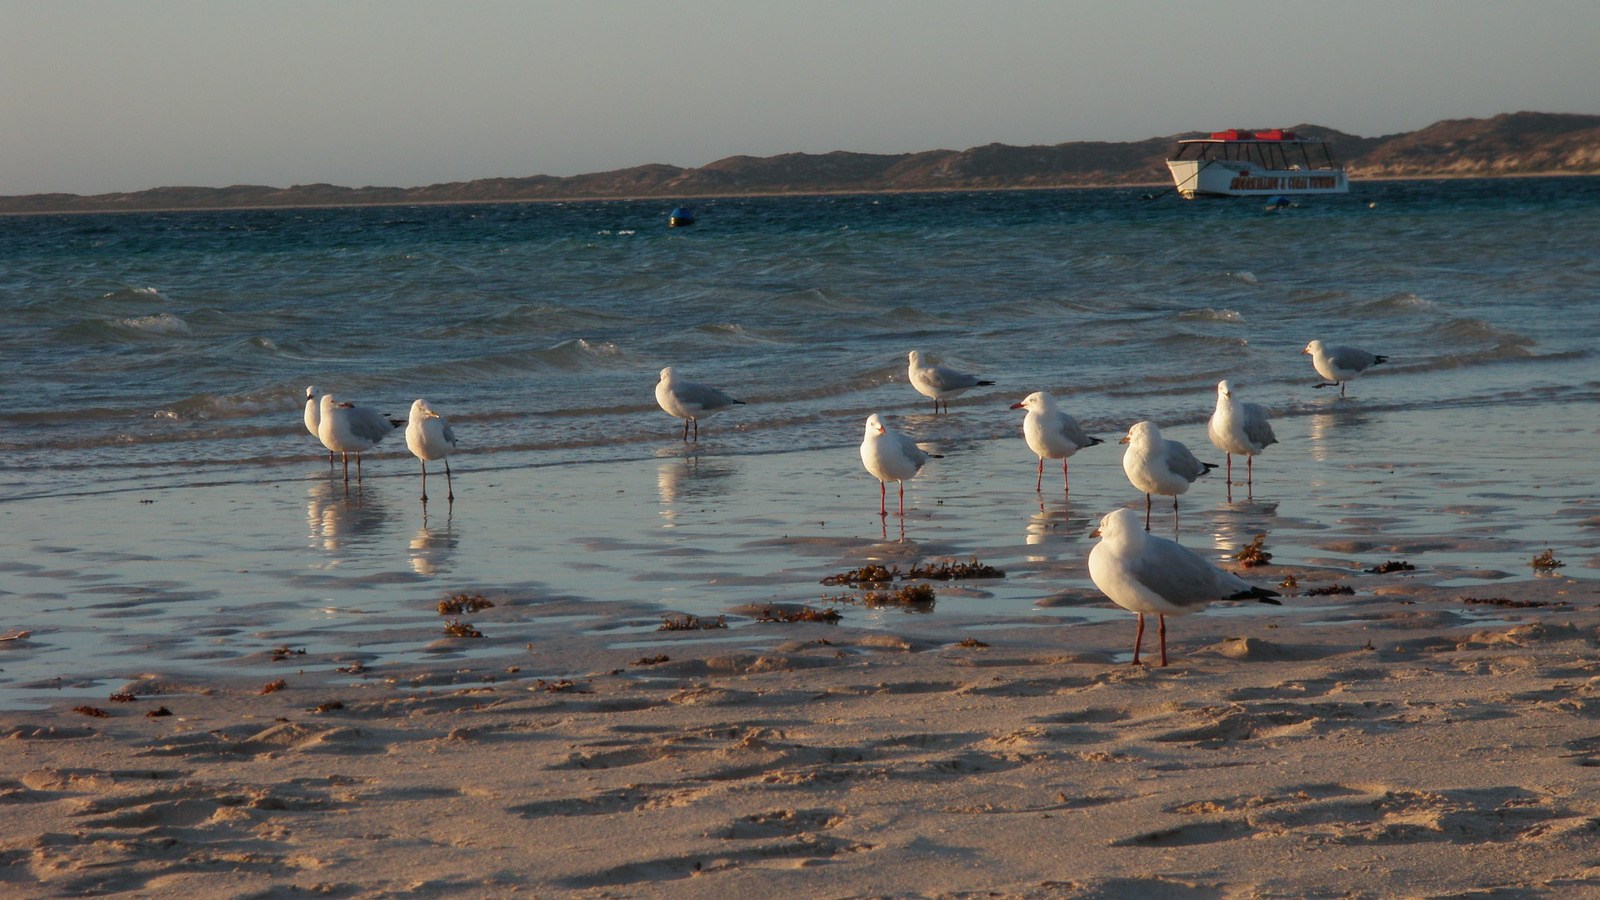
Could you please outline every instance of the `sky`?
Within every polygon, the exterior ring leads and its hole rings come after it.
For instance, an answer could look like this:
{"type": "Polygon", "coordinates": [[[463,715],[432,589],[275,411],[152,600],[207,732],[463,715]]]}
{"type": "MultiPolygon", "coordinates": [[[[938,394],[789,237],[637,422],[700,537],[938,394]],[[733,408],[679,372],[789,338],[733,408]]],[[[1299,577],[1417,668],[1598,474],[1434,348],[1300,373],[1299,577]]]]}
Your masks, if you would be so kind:
{"type": "Polygon", "coordinates": [[[1137,140],[1195,130],[1316,124],[1367,137],[1416,130],[1445,118],[1480,118],[1523,110],[1600,114],[1600,0],[1230,0],[1052,0],[784,0],[570,0],[380,0],[0,0],[0,195],[134,191],[163,186],[338,184],[406,187],[490,177],[564,176],[659,163],[695,168],[728,156],[833,151],[900,153],[984,145],[1137,140]]]}

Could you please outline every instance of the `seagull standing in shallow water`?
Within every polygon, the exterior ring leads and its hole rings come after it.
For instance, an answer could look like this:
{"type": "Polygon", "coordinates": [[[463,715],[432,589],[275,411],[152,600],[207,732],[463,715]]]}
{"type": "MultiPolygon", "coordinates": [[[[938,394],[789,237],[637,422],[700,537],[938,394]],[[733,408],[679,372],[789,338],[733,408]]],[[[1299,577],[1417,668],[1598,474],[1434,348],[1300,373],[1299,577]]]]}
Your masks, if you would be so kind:
{"type": "Polygon", "coordinates": [[[324,394],[320,402],[319,440],[331,451],[340,453],[343,457],[345,481],[348,482],[348,454],[355,453],[358,461],[358,483],[361,478],[361,455],[406,422],[392,419],[373,409],[339,401],[333,394],[324,394]]]}
{"type": "Polygon", "coordinates": [[[1208,424],[1208,435],[1214,446],[1225,451],[1228,494],[1231,502],[1231,454],[1241,454],[1247,458],[1247,488],[1253,486],[1253,456],[1262,453],[1267,446],[1277,442],[1266,408],[1258,404],[1238,401],[1234,397],[1232,386],[1227,379],[1218,382],[1216,408],[1208,424]]]}
{"type": "Polygon", "coordinates": [[[1370,367],[1387,361],[1387,357],[1356,348],[1340,346],[1336,347],[1326,347],[1321,340],[1311,340],[1301,354],[1310,354],[1314,368],[1326,382],[1315,384],[1314,388],[1339,385],[1341,397],[1345,395],[1345,384],[1360,375],[1370,367]]]}
{"type": "Polygon", "coordinates": [[[453,503],[453,481],[447,457],[455,449],[457,442],[452,428],[444,418],[434,411],[426,399],[416,399],[412,405],[406,429],[406,439],[409,450],[422,462],[422,502],[427,503],[426,484],[426,460],[444,460],[447,474],[447,500],[453,503]]]}
{"type": "Polygon", "coordinates": [[[910,383],[920,393],[935,400],[935,414],[938,413],[940,400],[945,401],[945,410],[948,414],[948,399],[957,396],[976,386],[994,385],[993,381],[981,380],[976,376],[942,366],[923,363],[920,352],[914,350],[909,352],[908,372],[910,383]]]}
{"type": "Polygon", "coordinates": [[[860,448],[861,457],[866,470],[880,481],[880,516],[886,517],[886,482],[899,482],[899,516],[904,517],[904,482],[917,474],[929,458],[942,458],[923,450],[909,437],[886,426],[878,413],[867,417],[864,438],[860,448]]]}
{"type": "Polygon", "coordinates": [[[676,376],[674,367],[669,366],[662,369],[655,389],[656,399],[663,410],[674,416],[685,420],[684,425],[683,440],[688,442],[691,422],[694,426],[694,440],[698,441],[698,420],[734,405],[744,405],[744,401],[738,400],[714,388],[680,379],[676,376]]]}
{"type": "Polygon", "coordinates": [[[1132,664],[1138,664],[1146,614],[1158,615],[1162,667],[1168,666],[1165,617],[1185,615],[1202,610],[1211,602],[1221,600],[1253,600],[1279,606],[1276,592],[1255,586],[1222,569],[1183,545],[1139,530],[1136,511],[1124,508],[1108,513],[1092,536],[1101,538],[1089,554],[1088,565],[1091,580],[1116,604],[1137,614],[1139,621],[1132,664]]]}
{"type": "Polygon", "coordinates": [[[1175,528],[1178,520],[1178,495],[1185,493],[1193,482],[1215,468],[1214,464],[1200,462],[1183,443],[1163,439],[1157,426],[1153,422],[1143,421],[1131,426],[1127,435],[1119,443],[1129,445],[1123,457],[1123,468],[1131,483],[1147,495],[1146,531],[1150,528],[1151,494],[1172,495],[1175,528]]]}
{"type": "MultiPolygon", "coordinates": [[[[306,399],[304,413],[304,423],[310,434],[320,440],[320,391],[313,385],[306,388],[306,399]]],[[[329,464],[331,469],[334,461],[334,452],[329,450],[329,464]]]]}
{"type": "Polygon", "coordinates": [[[1032,393],[1010,408],[1028,410],[1023,423],[1024,438],[1029,447],[1040,458],[1036,491],[1042,491],[1042,473],[1045,459],[1062,459],[1064,488],[1069,490],[1067,460],[1080,449],[1103,443],[1101,439],[1087,435],[1072,416],[1060,410],[1054,397],[1048,392],[1041,391],[1032,393]]]}

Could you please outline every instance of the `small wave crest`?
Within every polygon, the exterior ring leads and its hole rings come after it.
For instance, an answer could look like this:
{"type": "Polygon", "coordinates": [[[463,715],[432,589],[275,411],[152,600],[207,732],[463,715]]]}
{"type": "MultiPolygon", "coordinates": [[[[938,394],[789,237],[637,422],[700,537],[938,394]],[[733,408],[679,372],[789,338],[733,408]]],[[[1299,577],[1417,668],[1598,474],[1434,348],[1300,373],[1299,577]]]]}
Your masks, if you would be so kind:
{"type": "Polygon", "coordinates": [[[730,343],[741,344],[761,344],[766,345],[783,343],[768,334],[736,323],[718,323],[697,326],[697,330],[704,334],[725,340],[730,343]]]}
{"type": "Polygon", "coordinates": [[[199,394],[190,397],[152,413],[153,418],[180,421],[195,421],[244,418],[266,414],[273,414],[301,407],[304,402],[304,392],[291,388],[275,388],[261,391],[235,395],[199,394]]]}
{"type": "Polygon", "coordinates": [[[1363,313],[1369,315],[1400,315],[1434,311],[1438,309],[1437,303],[1412,293],[1400,293],[1362,304],[1358,309],[1363,313]]]}
{"type": "Polygon", "coordinates": [[[127,287],[101,295],[101,300],[125,301],[134,300],[144,302],[152,300],[168,301],[167,297],[161,293],[159,289],[152,286],[144,286],[142,287],[127,287]]]}
{"type": "Polygon", "coordinates": [[[182,319],[169,313],[160,313],[148,316],[84,320],[63,328],[59,334],[68,340],[91,341],[116,341],[142,340],[191,334],[190,325],[182,319]]]}
{"type": "Polygon", "coordinates": [[[1438,337],[1462,344],[1476,344],[1491,343],[1499,346],[1524,348],[1533,346],[1537,343],[1532,337],[1498,327],[1484,320],[1473,318],[1449,319],[1433,331],[1438,337]]]}
{"type": "Polygon", "coordinates": [[[1248,285],[1258,285],[1260,281],[1259,277],[1250,271],[1240,271],[1227,273],[1231,277],[1248,285]]]}
{"type": "Polygon", "coordinates": [[[1243,324],[1245,320],[1242,314],[1234,310],[1205,308],[1201,309],[1186,310],[1179,313],[1177,317],[1179,321],[1198,321],[1219,322],[1235,324],[1243,324]]]}

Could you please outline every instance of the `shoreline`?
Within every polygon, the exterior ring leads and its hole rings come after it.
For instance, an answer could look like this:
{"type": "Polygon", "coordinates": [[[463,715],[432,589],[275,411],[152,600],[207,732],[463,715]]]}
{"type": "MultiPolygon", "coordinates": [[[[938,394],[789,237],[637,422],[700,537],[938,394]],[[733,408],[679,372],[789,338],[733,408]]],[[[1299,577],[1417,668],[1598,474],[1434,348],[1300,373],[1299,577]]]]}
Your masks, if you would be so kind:
{"type": "MultiPolygon", "coordinates": [[[[0,216],[100,215],[117,214],[330,209],[391,208],[480,205],[538,204],[659,201],[669,203],[698,200],[797,197],[905,195],[1030,191],[1170,188],[1168,181],[1055,185],[1028,185],[903,189],[815,191],[783,191],[678,195],[607,195],[548,198],[526,198],[399,201],[395,202],[216,206],[38,210],[0,210],[0,216]]],[[[1372,176],[1352,179],[1352,183],[1408,181],[1600,177],[1600,172],[1555,171],[1532,173],[1474,174],[1445,173],[1372,176]]]]}

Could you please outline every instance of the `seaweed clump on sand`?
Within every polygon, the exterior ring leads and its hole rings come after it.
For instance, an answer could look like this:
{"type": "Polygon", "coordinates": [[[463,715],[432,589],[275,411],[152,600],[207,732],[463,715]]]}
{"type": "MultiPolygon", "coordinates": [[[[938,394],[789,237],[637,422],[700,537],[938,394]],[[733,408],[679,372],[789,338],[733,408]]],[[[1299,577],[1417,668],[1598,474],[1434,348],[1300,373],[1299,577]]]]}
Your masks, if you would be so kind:
{"type": "Polygon", "coordinates": [[[442,615],[458,616],[464,613],[473,613],[495,606],[493,602],[478,594],[459,593],[438,602],[438,613],[442,615]]]}
{"type": "Polygon", "coordinates": [[[686,631],[724,629],[728,627],[724,616],[718,616],[714,619],[703,619],[690,613],[679,616],[663,616],[663,624],[658,627],[657,631],[686,631]]]}
{"type": "Polygon", "coordinates": [[[484,634],[470,623],[464,622],[455,617],[446,620],[444,631],[447,636],[462,638],[483,638],[484,634]]]}
{"type": "Polygon", "coordinates": [[[901,587],[891,591],[868,591],[856,596],[844,595],[824,598],[826,602],[840,602],[860,604],[870,608],[893,607],[922,612],[931,611],[935,603],[936,594],[932,586],[927,584],[915,584],[901,587]]]}
{"type": "Polygon", "coordinates": [[[764,623],[812,623],[837,624],[842,616],[837,610],[832,608],[821,610],[810,607],[803,607],[797,610],[789,611],[779,610],[769,606],[762,609],[755,620],[764,623]]]}
{"type": "Polygon", "coordinates": [[[905,577],[896,566],[892,568],[874,564],[869,564],[860,568],[849,570],[843,573],[828,576],[820,580],[822,584],[831,586],[844,585],[886,585],[891,582],[905,577]]]}
{"type": "Polygon", "coordinates": [[[1292,573],[1285,576],[1283,580],[1280,582],[1279,587],[1288,590],[1296,590],[1300,587],[1297,577],[1292,573]]]}
{"type": "Polygon", "coordinates": [[[1261,566],[1270,563],[1273,554],[1264,550],[1265,534],[1257,534],[1250,543],[1246,545],[1236,554],[1236,558],[1242,566],[1247,568],[1261,566]]]}
{"type": "Polygon", "coordinates": [[[1368,574],[1387,574],[1400,571],[1414,571],[1416,567],[1408,562],[1397,560],[1389,560],[1375,567],[1365,570],[1368,574]]]}
{"type": "Polygon", "coordinates": [[[1514,609],[1553,608],[1564,608],[1570,605],[1565,601],[1513,600],[1503,597],[1482,598],[1468,597],[1459,597],[1459,601],[1465,604],[1488,605],[1514,609]]]}
{"type": "Polygon", "coordinates": [[[1308,589],[1304,592],[1305,596],[1322,596],[1345,595],[1353,595],[1356,591],[1349,586],[1336,583],[1330,586],[1308,589]]]}
{"type": "Polygon", "coordinates": [[[870,586],[886,586],[896,580],[955,580],[997,578],[1005,577],[1004,571],[981,562],[975,557],[970,557],[967,562],[958,562],[952,559],[937,560],[911,566],[909,571],[902,573],[899,568],[872,564],[823,578],[822,583],[829,586],[846,585],[865,587],[870,586]]]}
{"type": "Polygon", "coordinates": [[[1533,558],[1531,565],[1534,570],[1541,572],[1547,572],[1552,571],[1557,568],[1564,567],[1565,563],[1553,557],[1553,550],[1547,548],[1543,553],[1533,558]]]}
{"type": "Polygon", "coordinates": [[[907,580],[915,579],[938,580],[953,580],[999,578],[1005,577],[1004,571],[992,566],[980,563],[976,557],[971,557],[968,562],[960,563],[950,560],[946,560],[915,566],[904,576],[907,580]]]}

